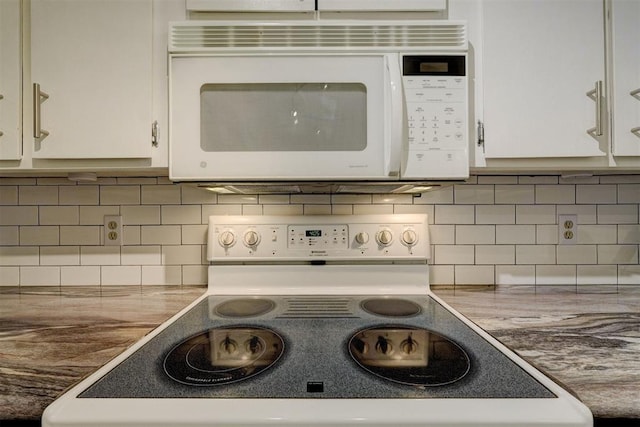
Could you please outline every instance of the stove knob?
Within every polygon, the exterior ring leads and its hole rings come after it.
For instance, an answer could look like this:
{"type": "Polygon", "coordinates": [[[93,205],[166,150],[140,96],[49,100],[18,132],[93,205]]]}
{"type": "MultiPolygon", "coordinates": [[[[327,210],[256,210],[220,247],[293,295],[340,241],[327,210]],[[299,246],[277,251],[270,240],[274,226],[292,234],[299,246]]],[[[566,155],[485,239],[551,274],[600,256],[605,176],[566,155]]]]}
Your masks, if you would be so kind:
{"type": "Polygon", "coordinates": [[[368,233],[364,232],[360,232],[356,234],[355,239],[357,243],[361,245],[365,244],[369,241],[369,237],[368,233]]]}
{"type": "Polygon", "coordinates": [[[230,354],[234,353],[237,349],[237,342],[231,339],[227,336],[220,344],[220,348],[225,352],[229,354],[230,354]]]}
{"type": "Polygon", "coordinates": [[[391,350],[391,345],[388,339],[387,339],[382,336],[378,336],[377,341],[375,347],[376,351],[383,354],[388,354],[391,350]]]}
{"type": "Polygon", "coordinates": [[[264,350],[264,346],[262,342],[259,337],[253,335],[250,339],[245,342],[245,349],[250,353],[254,355],[258,353],[260,353],[264,350]]]}
{"type": "Polygon", "coordinates": [[[403,352],[407,354],[411,354],[417,351],[417,343],[413,340],[411,336],[409,335],[406,340],[404,340],[401,344],[401,348],[403,352]]]}
{"type": "Polygon", "coordinates": [[[418,239],[418,237],[415,231],[411,229],[408,229],[403,232],[402,237],[402,242],[408,246],[412,246],[416,244],[418,239]]]}
{"type": "Polygon", "coordinates": [[[245,232],[243,239],[244,240],[244,244],[248,247],[252,247],[257,246],[257,245],[260,241],[260,236],[258,232],[251,230],[245,232]]]}
{"type": "Polygon", "coordinates": [[[227,230],[222,232],[219,236],[218,240],[220,245],[225,248],[229,248],[235,244],[235,236],[233,232],[234,231],[232,231],[227,230]]]}
{"type": "Polygon", "coordinates": [[[384,246],[388,246],[392,243],[393,237],[393,235],[391,231],[387,229],[383,229],[376,234],[376,239],[379,245],[384,246]]]}

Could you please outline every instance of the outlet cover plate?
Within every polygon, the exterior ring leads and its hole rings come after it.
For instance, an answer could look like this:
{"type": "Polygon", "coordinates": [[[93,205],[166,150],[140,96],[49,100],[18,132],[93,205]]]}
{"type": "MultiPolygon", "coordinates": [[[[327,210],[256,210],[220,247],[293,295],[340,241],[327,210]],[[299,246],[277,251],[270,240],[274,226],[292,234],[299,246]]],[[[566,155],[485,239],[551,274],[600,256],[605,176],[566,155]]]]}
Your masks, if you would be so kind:
{"type": "Polygon", "coordinates": [[[572,245],[577,244],[578,233],[577,214],[562,214],[558,216],[558,241],[560,245],[572,245]]]}
{"type": "Polygon", "coordinates": [[[111,246],[121,246],[123,241],[122,237],[122,216],[118,215],[104,215],[104,235],[103,237],[104,245],[111,246]]]}

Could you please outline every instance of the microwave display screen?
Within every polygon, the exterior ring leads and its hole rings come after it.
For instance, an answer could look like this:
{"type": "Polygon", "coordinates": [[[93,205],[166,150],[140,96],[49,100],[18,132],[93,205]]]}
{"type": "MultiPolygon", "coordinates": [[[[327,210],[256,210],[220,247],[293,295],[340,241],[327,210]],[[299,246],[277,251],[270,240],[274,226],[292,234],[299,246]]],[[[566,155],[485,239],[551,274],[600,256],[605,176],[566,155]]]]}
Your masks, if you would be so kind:
{"type": "Polygon", "coordinates": [[[461,55],[408,55],[403,57],[403,75],[407,76],[416,75],[449,76],[466,76],[465,61],[465,57],[461,55]]]}
{"type": "Polygon", "coordinates": [[[205,84],[200,88],[200,146],[204,152],[275,152],[364,151],[367,146],[367,88],[363,83],[227,83],[205,84]]]}
{"type": "Polygon", "coordinates": [[[306,230],[305,234],[307,238],[308,237],[321,237],[322,235],[322,231],[320,230],[306,230]]]}
{"type": "Polygon", "coordinates": [[[447,62],[424,62],[420,64],[419,69],[421,73],[434,73],[432,72],[444,73],[448,72],[449,68],[447,62]]]}

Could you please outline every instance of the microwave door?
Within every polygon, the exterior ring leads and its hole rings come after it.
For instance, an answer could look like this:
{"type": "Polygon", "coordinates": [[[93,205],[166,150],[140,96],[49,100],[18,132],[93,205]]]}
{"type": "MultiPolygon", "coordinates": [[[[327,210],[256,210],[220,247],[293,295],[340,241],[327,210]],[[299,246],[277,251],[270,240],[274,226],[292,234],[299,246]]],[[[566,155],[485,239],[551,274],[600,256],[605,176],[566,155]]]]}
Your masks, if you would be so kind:
{"type": "Polygon", "coordinates": [[[333,55],[172,57],[170,81],[171,148],[170,175],[173,180],[267,180],[389,179],[389,175],[397,176],[392,147],[392,98],[394,94],[390,84],[390,58],[380,55],[345,56],[333,55]]]}

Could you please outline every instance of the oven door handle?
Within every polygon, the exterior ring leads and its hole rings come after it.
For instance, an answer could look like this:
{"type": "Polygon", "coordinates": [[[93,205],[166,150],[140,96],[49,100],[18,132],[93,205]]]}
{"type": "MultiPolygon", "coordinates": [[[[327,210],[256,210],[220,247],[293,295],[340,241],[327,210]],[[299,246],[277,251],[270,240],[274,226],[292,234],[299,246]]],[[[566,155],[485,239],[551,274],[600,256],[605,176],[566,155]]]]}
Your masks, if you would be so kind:
{"type": "Polygon", "coordinates": [[[395,54],[386,54],[385,57],[385,101],[384,110],[387,120],[387,124],[384,135],[385,167],[385,175],[392,177],[399,177],[400,173],[400,158],[402,149],[403,107],[402,89],[400,68],[398,56],[395,54]]]}

